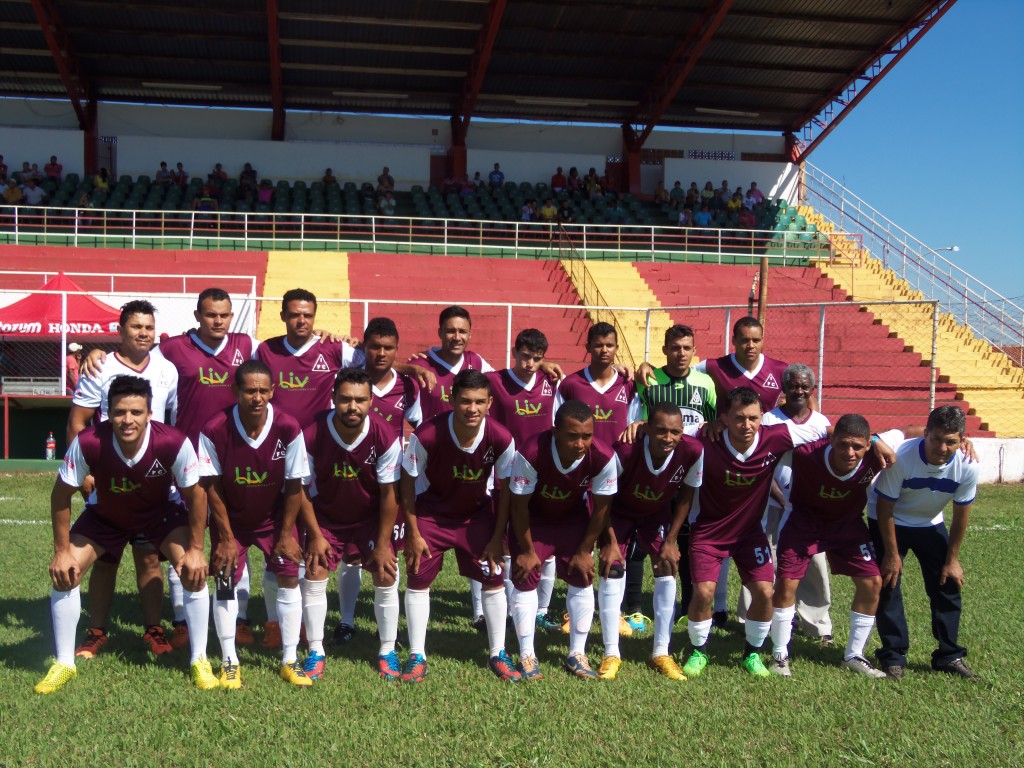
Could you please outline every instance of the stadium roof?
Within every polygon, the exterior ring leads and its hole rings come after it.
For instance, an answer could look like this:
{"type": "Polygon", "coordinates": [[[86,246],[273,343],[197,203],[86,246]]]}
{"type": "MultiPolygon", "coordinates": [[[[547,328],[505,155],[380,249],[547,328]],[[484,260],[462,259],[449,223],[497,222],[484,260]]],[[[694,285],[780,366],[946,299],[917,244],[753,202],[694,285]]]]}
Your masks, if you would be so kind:
{"type": "Polygon", "coordinates": [[[268,108],[275,110],[275,138],[283,137],[284,113],[290,109],[612,123],[633,126],[640,142],[654,125],[801,133],[811,139],[816,119],[825,126],[935,22],[956,0],[541,0],[375,0],[371,2],[296,0],[133,0],[0,0],[0,95],[71,99],[83,123],[88,121],[89,102],[133,102],[268,108]]]}

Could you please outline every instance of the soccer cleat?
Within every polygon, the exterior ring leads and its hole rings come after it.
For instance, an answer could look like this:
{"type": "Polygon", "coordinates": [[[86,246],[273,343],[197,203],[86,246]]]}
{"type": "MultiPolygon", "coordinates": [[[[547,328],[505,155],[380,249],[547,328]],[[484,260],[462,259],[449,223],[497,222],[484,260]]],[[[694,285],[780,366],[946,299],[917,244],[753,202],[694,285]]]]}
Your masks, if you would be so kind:
{"type": "Polygon", "coordinates": [[[707,665],[709,661],[709,656],[701,651],[695,648],[691,655],[682,668],[682,672],[687,678],[691,678],[699,676],[707,665]]]}
{"type": "Polygon", "coordinates": [[[634,631],[633,628],[625,616],[620,616],[619,623],[619,633],[620,637],[628,637],[632,636],[634,631]]]}
{"type": "Polygon", "coordinates": [[[768,670],[772,673],[779,676],[788,678],[792,677],[792,669],[788,657],[779,658],[773,655],[769,661],[768,670]]]}
{"type": "Polygon", "coordinates": [[[621,658],[617,656],[605,656],[602,660],[597,671],[597,678],[601,680],[610,681],[615,680],[622,664],[621,658]]]}
{"type": "Polygon", "coordinates": [[[745,656],[741,661],[740,665],[745,671],[754,676],[760,678],[770,677],[770,673],[764,665],[762,660],[760,654],[756,652],[752,652],[745,656]]]}
{"type": "Polygon", "coordinates": [[[579,679],[590,680],[596,679],[596,674],[592,668],[586,655],[578,652],[567,656],[564,662],[565,669],[579,679]]]}
{"type": "Polygon", "coordinates": [[[474,618],[471,623],[471,627],[478,632],[482,633],[486,633],[487,629],[486,621],[485,616],[481,615],[474,618]]]}
{"type": "Polygon", "coordinates": [[[560,623],[552,619],[545,613],[538,613],[536,619],[536,625],[537,629],[547,632],[558,632],[561,628],[560,623]]]}
{"type": "Polygon", "coordinates": [[[893,664],[883,667],[884,674],[890,679],[896,681],[900,681],[904,678],[905,670],[903,665],[893,664]]]}
{"type": "Polygon", "coordinates": [[[683,681],[687,679],[678,665],[669,654],[650,658],[647,663],[660,674],[672,680],[683,681]]]}
{"type": "Polygon", "coordinates": [[[834,646],[834,637],[830,634],[821,635],[818,639],[819,645],[823,648],[829,648],[834,646]]]}
{"type": "Polygon", "coordinates": [[[324,677],[326,666],[326,660],[324,655],[314,651],[311,651],[306,658],[303,665],[303,670],[306,676],[312,680],[317,680],[324,677]]]}
{"type": "Polygon", "coordinates": [[[715,611],[712,616],[712,627],[722,629],[726,628],[728,621],[728,611],[715,611]]]}
{"type": "Polygon", "coordinates": [[[219,686],[228,689],[240,689],[242,684],[240,668],[237,663],[233,664],[225,661],[222,665],[219,680],[219,686]]]}
{"type": "Polygon", "coordinates": [[[170,640],[170,644],[175,650],[189,645],[189,631],[186,622],[172,622],[172,632],[170,640]]]}
{"type": "Polygon", "coordinates": [[[970,669],[962,658],[959,658],[945,664],[937,665],[933,664],[933,670],[975,681],[980,680],[980,676],[975,673],[970,669]]]}
{"type": "Polygon", "coordinates": [[[564,634],[570,634],[570,622],[569,615],[567,612],[563,614],[563,621],[561,627],[561,632],[564,634]]]}
{"type": "Polygon", "coordinates": [[[506,651],[503,648],[498,654],[489,658],[488,665],[489,669],[500,679],[505,681],[518,682],[521,680],[521,676],[506,651]]]}
{"type": "Polygon", "coordinates": [[[393,650],[385,655],[378,656],[378,670],[381,678],[388,680],[399,681],[401,678],[401,668],[397,653],[393,650]]]}
{"type": "Polygon", "coordinates": [[[868,660],[861,656],[854,656],[849,659],[845,659],[841,662],[841,666],[855,673],[876,679],[883,679],[887,677],[885,672],[872,666],[868,660]]]}
{"type": "Polygon", "coordinates": [[[539,681],[544,677],[540,669],[538,659],[534,656],[526,656],[520,658],[517,668],[522,681],[527,682],[539,681]]]}
{"type": "Polygon", "coordinates": [[[250,646],[254,645],[255,641],[250,622],[244,619],[237,619],[236,624],[235,641],[237,645],[250,646]]]}
{"type": "Polygon", "coordinates": [[[169,642],[162,627],[157,624],[148,628],[144,634],[143,637],[148,646],[150,651],[155,655],[159,656],[174,651],[173,647],[169,642]]]}
{"type": "Polygon", "coordinates": [[[649,626],[654,622],[640,612],[636,612],[627,616],[626,615],[626,620],[633,631],[642,633],[648,631],[649,626]]]}
{"type": "Polygon", "coordinates": [[[203,690],[209,690],[220,687],[220,681],[214,674],[210,662],[204,658],[196,661],[192,664],[190,672],[192,681],[196,688],[203,690]]]}
{"type": "Polygon", "coordinates": [[[427,659],[421,654],[411,654],[406,661],[402,668],[401,681],[407,683],[417,683],[422,681],[425,677],[427,673],[427,659]]]}
{"type": "Polygon", "coordinates": [[[54,662],[43,679],[34,686],[35,692],[42,694],[50,694],[56,692],[77,676],[77,671],[75,667],[66,665],[60,662],[54,662]]]}
{"type": "Polygon", "coordinates": [[[264,626],[263,633],[262,647],[270,649],[277,649],[281,648],[282,640],[280,625],[278,621],[267,621],[264,626]]]}
{"type": "Polygon", "coordinates": [[[331,643],[334,647],[347,644],[351,642],[356,632],[356,627],[343,623],[339,623],[335,628],[332,634],[331,643]]]}
{"type": "Polygon", "coordinates": [[[297,661],[282,664],[280,668],[280,675],[281,679],[296,687],[309,687],[313,685],[312,680],[306,676],[302,664],[297,661]]]}
{"type": "Polygon", "coordinates": [[[88,628],[82,644],[75,651],[75,656],[86,659],[94,658],[100,651],[102,647],[107,641],[107,635],[103,629],[95,628],[88,628]]]}

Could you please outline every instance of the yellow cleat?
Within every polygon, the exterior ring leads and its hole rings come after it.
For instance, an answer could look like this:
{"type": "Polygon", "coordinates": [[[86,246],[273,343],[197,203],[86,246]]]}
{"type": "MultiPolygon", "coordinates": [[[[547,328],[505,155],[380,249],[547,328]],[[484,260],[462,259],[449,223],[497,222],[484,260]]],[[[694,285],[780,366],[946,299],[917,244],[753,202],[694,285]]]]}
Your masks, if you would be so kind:
{"type": "Polygon", "coordinates": [[[563,616],[563,623],[561,629],[563,634],[570,634],[570,622],[569,615],[566,611],[563,616]]]}
{"type": "Polygon", "coordinates": [[[238,664],[223,663],[221,669],[219,680],[219,685],[224,688],[229,689],[241,689],[242,683],[240,668],[238,664]]]}
{"type": "Polygon", "coordinates": [[[633,628],[625,616],[620,616],[619,627],[619,633],[620,637],[628,637],[632,636],[634,632],[633,628]]]}
{"type": "Polygon", "coordinates": [[[34,686],[35,692],[42,694],[50,694],[59,690],[77,675],[77,671],[75,667],[66,665],[60,662],[54,662],[43,680],[42,680],[34,686]]]}
{"type": "Polygon", "coordinates": [[[648,660],[648,665],[662,675],[672,680],[679,681],[684,681],[688,679],[685,676],[675,660],[670,655],[655,656],[648,660]]]}
{"type": "Polygon", "coordinates": [[[282,664],[280,671],[280,677],[284,680],[292,685],[300,687],[309,687],[313,685],[313,681],[305,675],[302,664],[297,661],[282,664]]]}
{"type": "Polygon", "coordinates": [[[616,656],[605,656],[600,665],[597,672],[597,678],[601,680],[611,681],[616,679],[622,663],[621,658],[616,656]]]}
{"type": "Polygon", "coordinates": [[[192,680],[196,688],[203,690],[209,690],[220,687],[220,682],[213,672],[210,662],[204,658],[193,663],[190,670],[192,680]]]}

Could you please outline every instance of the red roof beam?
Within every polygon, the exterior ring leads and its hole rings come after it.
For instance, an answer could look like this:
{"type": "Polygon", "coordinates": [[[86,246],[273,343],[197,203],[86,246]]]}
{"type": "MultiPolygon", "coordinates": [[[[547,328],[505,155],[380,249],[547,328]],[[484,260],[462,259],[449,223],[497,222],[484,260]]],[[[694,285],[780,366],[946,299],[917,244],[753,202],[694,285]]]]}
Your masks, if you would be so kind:
{"type": "Polygon", "coordinates": [[[464,145],[470,121],[474,113],[476,102],[480,94],[506,6],[506,0],[491,0],[487,15],[480,28],[477,42],[470,60],[467,72],[452,120],[452,145],[464,145]]]}
{"type": "Polygon", "coordinates": [[[267,19],[272,115],[272,123],[271,140],[280,141],[284,140],[285,122],[285,115],[282,76],[280,36],[279,31],[278,0],[267,0],[267,19]]]}
{"type": "Polygon", "coordinates": [[[80,62],[74,54],[69,37],[52,0],[32,0],[32,5],[38,22],[54,61],[65,90],[78,119],[80,128],[84,131],[89,131],[94,127],[95,117],[95,109],[88,109],[85,103],[93,101],[92,92],[89,82],[85,76],[80,62]]]}

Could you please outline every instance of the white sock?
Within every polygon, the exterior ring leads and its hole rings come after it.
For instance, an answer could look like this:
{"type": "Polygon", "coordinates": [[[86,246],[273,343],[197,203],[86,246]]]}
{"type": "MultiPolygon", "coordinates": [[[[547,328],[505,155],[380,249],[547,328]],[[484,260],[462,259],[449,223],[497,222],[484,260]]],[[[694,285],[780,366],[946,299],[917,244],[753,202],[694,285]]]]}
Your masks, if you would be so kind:
{"type": "Polygon", "coordinates": [[[55,656],[57,661],[70,667],[75,667],[75,642],[82,605],[80,587],[75,587],[68,591],[64,592],[52,589],[50,599],[50,605],[54,636],[55,656]]]}
{"type": "Polygon", "coordinates": [[[712,620],[694,621],[688,618],[687,623],[687,630],[691,645],[695,648],[703,647],[707,642],[709,637],[712,625],[712,620]]]}
{"type": "Polygon", "coordinates": [[[748,617],[745,624],[745,634],[747,642],[755,649],[761,648],[772,626],[772,621],[754,621],[748,617]]]}
{"type": "Polygon", "coordinates": [[[567,608],[570,620],[569,654],[580,653],[585,653],[587,638],[593,622],[595,603],[594,591],[592,587],[575,587],[569,584],[567,596],[567,608]]]}
{"type": "Polygon", "coordinates": [[[278,622],[279,618],[277,606],[278,584],[276,576],[268,570],[265,569],[262,580],[262,587],[266,606],[267,622],[278,622]]]}
{"type": "Polygon", "coordinates": [[[361,585],[362,573],[362,568],[360,564],[350,565],[343,562],[339,564],[337,580],[340,606],[341,623],[354,628],[354,615],[361,585]]]}
{"type": "Polygon", "coordinates": [[[505,648],[506,622],[508,614],[508,607],[506,594],[503,588],[492,590],[482,590],[482,609],[486,622],[490,656],[495,656],[505,648]]]}
{"type": "Polygon", "coordinates": [[[792,634],[792,621],[796,611],[795,605],[784,608],[774,608],[770,626],[770,634],[773,645],[773,656],[780,659],[788,657],[788,647],[790,643],[792,634]]]}
{"type": "Polygon", "coordinates": [[[237,612],[238,618],[244,621],[248,621],[248,613],[247,611],[251,588],[251,581],[247,561],[240,578],[235,590],[237,605],[238,609],[237,612]]]}
{"type": "Polygon", "coordinates": [[[391,586],[383,587],[375,587],[374,602],[374,611],[378,627],[378,633],[380,641],[379,655],[383,656],[393,651],[396,643],[399,619],[399,592],[397,579],[391,586]]]}
{"type": "Polygon", "coordinates": [[[504,579],[504,589],[506,596],[506,601],[510,617],[512,615],[513,601],[513,584],[511,578],[511,557],[507,555],[503,557],[504,579]]]}
{"type": "Polygon", "coordinates": [[[191,656],[190,663],[206,658],[210,611],[210,597],[208,589],[205,584],[198,592],[184,591],[184,607],[185,619],[189,632],[191,656]]]}
{"type": "Polygon", "coordinates": [[[520,591],[514,588],[513,595],[513,617],[519,646],[520,658],[535,656],[534,642],[536,627],[536,618],[538,611],[538,590],[520,591]]]}
{"type": "Polygon", "coordinates": [[[422,590],[405,589],[405,607],[407,619],[410,654],[416,654],[425,655],[425,640],[430,611],[430,588],[422,590]]]}
{"type": "Polygon", "coordinates": [[[296,586],[291,588],[279,588],[277,592],[276,606],[279,618],[282,641],[282,664],[289,664],[297,660],[297,649],[300,637],[300,631],[302,620],[302,600],[300,587],[296,586]]]}
{"type": "Polygon", "coordinates": [[[653,600],[654,608],[654,638],[653,657],[668,655],[673,624],[676,592],[676,579],[672,576],[655,577],[654,584],[653,600]]]}
{"type": "Polygon", "coordinates": [[[173,566],[168,563],[167,570],[167,578],[169,597],[173,613],[173,620],[176,622],[181,622],[185,620],[184,607],[184,590],[177,572],[173,566]]]}
{"type": "Polygon", "coordinates": [[[554,587],[556,572],[556,563],[553,557],[544,561],[542,567],[540,580],[537,588],[538,602],[537,614],[547,614],[549,609],[554,587]]]}
{"type": "Polygon", "coordinates": [[[309,651],[324,655],[323,640],[325,623],[328,609],[327,590],[328,580],[312,581],[304,578],[300,583],[300,588],[302,599],[302,615],[305,628],[309,651]]]}
{"type": "Polygon", "coordinates": [[[469,578],[469,583],[471,595],[472,611],[474,620],[483,615],[482,598],[482,584],[475,580],[469,578]]]}
{"type": "Polygon", "coordinates": [[[723,558],[715,590],[713,612],[719,612],[728,611],[728,606],[727,594],[728,588],[728,576],[731,562],[731,558],[723,558]]]}
{"type": "Polygon", "coordinates": [[[619,645],[619,624],[621,612],[621,604],[625,592],[626,580],[623,576],[619,578],[602,578],[599,585],[598,600],[603,644],[605,656],[620,656],[619,645]]]}
{"type": "Polygon", "coordinates": [[[850,633],[843,660],[848,660],[855,656],[864,656],[864,648],[875,622],[875,617],[850,610],[850,633]]]}
{"type": "Polygon", "coordinates": [[[221,649],[221,658],[224,663],[239,663],[235,645],[236,623],[238,616],[238,605],[237,600],[222,600],[215,598],[213,606],[213,619],[221,649]]]}

